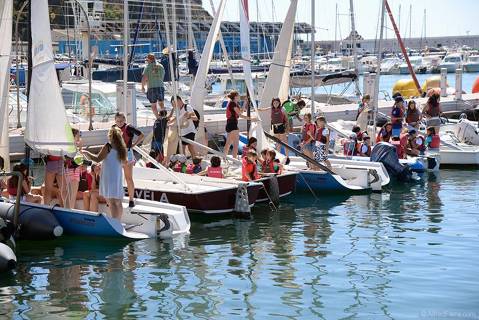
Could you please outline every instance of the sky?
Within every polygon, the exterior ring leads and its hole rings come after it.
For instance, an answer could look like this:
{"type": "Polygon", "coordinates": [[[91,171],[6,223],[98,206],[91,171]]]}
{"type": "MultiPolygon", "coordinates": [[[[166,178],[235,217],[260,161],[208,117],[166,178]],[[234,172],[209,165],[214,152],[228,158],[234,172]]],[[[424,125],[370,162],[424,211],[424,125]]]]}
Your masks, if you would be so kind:
{"type": "MultiPolygon", "coordinates": [[[[410,5],[412,5],[412,16],[411,21],[412,37],[421,37],[423,32],[424,10],[426,8],[426,36],[430,37],[434,36],[479,35],[479,0],[388,0],[397,24],[399,24],[399,6],[401,6],[400,23],[401,35],[409,37],[409,17],[410,5]]],[[[336,3],[338,6],[338,26],[336,33],[338,39],[346,37],[350,31],[349,0],[315,0],[316,40],[335,40],[335,19],[336,3]]],[[[376,34],[381,0],[354,0],[355,11],[356,29],[360,35],[367,39],[376,38],[376,34]]],[[[257,3],[259,8],[259,21],[282,21],[286,15],[290,0],[249,0],[250,21],[257,21],[257,3]]],[[[311,23],[311,0],[298,0],[297,21],[311,23]]],[[[225,21],[239,21],[238,0],[228,0],[225,9],[225,21]]],[[[388,24],[385,30],[388,38],[395,37],[391,25],[388,20],[388,24]]],[[[203,0],[203,6],[211,13],[210,0],[203,0]]],[[[217,8],[221,0],[212,0],[217,8]]]]}

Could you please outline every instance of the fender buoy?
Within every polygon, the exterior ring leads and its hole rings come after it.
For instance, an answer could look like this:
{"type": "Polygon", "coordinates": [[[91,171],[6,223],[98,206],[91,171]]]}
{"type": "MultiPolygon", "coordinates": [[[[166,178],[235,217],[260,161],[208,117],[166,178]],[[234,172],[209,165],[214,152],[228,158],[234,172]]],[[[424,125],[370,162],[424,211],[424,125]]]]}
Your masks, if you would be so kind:
{"type": "Polygon", "coordinates": [[[477,77],[472,86],[472,93],[479,93],[479,77],[477,77]]]}

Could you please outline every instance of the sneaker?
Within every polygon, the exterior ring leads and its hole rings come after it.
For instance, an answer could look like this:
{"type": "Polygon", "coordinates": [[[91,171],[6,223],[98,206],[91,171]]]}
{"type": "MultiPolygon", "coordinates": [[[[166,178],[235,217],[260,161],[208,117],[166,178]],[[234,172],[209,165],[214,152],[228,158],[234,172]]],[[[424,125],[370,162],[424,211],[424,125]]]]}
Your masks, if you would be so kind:
{"type": "Polygon", "coordinates": [[[130,200],[129,203],[129,207],[132,208],[136,205],[135,204],[133,200],[130,200]]]}
{"type": "Polygon", "coordinates": [[[286,157],[285,165],[289,165],[290,162],[290,158],[288,157],[286,157]]]}

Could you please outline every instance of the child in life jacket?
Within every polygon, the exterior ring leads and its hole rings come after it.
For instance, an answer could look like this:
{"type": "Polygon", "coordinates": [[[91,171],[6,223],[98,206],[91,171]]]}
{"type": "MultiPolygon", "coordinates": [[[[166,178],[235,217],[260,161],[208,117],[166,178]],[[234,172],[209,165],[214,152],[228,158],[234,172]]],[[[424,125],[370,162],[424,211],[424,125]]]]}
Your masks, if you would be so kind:
{"type": "Polygon", "coordinates": [[[427,128],[427,135],[425,140],[425,144],[428,149],[439,149],[440,147],[440,139],[439,135],[436,134],[436,131],[434,127],[431,126],[427,128]]]}
{"type": "Polygon", "coordinates": [[[212,156],[210,162],[210,166],[207,167],[207,169],[199,173],[199,175],[205,175],[209,177],[218,178],[224,178],[223,170],[221,166],[221,158],[217,156],[212,156]]]}
{"type": "Polygon", "coordinates": [[[370,157],[371,155],[371,140],[369,136],[365,135],[363,137],[363,141],[360,146],[359,149],[359,155],[365,157],[370,157]]]}
{"type": "Polygon", "coordinates": [[[259,176],[256,163],[258,158],[257,153],[251,150],[247,153],[246,157],[243,157],[242,162],[242,180],[245,181],[253,181],[259,179],[259,176]]]}
{"type": "Polygon", "coordinates": [[[264,173],[276,173],[274,169],[274,161],[276,154],[277,153],[273,150],[264,150],[262,151],[266,151],[264,157],[263,155],[263,160],[261,164],[261,172],[264,173]]]}
{"type": "Polygon", "coordinates": [[[170,162],[168,166],[170,169],[174,170],[174,169],[178,163],[178,155],[175,154],[170,156],[170,162]]]}
{"type": "Polygon", "coordinates": [[[174,171],[184,173],[188,172],[187,171],[187,163],[186,165],[187,158],[186,156],[182,154],[178,154],[177,156],[178,158],[178,162],[175,167],[174,171]]]}
{"type": "Polygon", "coordinates": [[[202,158],[196,157],[194,157],[191,163],[187,165],[186,173],[191,174],[197,174],[201,172],[202,170],[201,164],[202,158]]]}
{"type": "Polygon", "coordinates": [[[418,156],[420,153],[420,148],[422,144],[422,139],[418,138],[417,133],[415,129],[409,129],[407,137],[407,141],[405,149],[407,155],[414,156],[418,156]]]}
{"type": "Polygon", "coordinates": [[[356,156],[357,154],[357,137],[355,133],[351,133],[349,136],[349,140],[345,140],[347,141],[343,144],[343,154],[346,156],[356,156]]]}

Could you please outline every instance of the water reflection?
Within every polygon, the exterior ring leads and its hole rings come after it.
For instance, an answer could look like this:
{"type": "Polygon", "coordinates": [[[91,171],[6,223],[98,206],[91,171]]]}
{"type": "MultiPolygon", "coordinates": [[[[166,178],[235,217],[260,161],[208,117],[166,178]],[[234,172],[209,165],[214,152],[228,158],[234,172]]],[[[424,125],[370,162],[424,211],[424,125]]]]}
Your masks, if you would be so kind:
{"type": "MultiPolygon", "coordinates": [[[[445,276],[440,284],[462,294],[460,302],[465,310],[475,295],[466,289],[462,277],[473,278],[477,263],[470,251],[478,245],[477,200],[478,174],[445,171],[438,176],[427,176],[421,183],[391,186],[388,191],[377,194],[322,198],[318,200],[306,195],[294,195],[281,204],[279,211],[271,213],[266,206],[256,208],[251,219],[211,218],[194,219],[190,236],[165,242],[154,240],[126,243],[94,239],[68,238],[58,241],[37,243],[21,242],[19,249],[19,268],[10,276],[0,276],[0,317],[5,318],[19,317],[134,318],[156,316],[171,319],[211,318],[232,319],[257,319],[279,317],[314,319],[351,318],[412,318],[418,314],[416,300],[426,303],[440,299],[437,289],[437,276],[445,276]],[[440,273],[430,272],[430,266],[444,266],[440,273]],[[449,212],[454,212],[453,219],[448,219],[449,212]],[[462,241],[462,234],[467,235],[467,241],[462,241]],[[461,180],[454,180],[462,174],[461,180]]],[[[444,306],[455,301],[452,294],[445,300],[440,300],[444,306]]]]}

